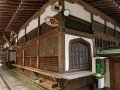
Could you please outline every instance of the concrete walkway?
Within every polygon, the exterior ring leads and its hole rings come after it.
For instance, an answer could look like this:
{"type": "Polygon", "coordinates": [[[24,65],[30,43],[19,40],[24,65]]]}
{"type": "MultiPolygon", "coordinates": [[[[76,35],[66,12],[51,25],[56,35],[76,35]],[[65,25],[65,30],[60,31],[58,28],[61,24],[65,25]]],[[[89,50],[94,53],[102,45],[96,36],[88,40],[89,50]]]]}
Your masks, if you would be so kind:
{"type": "Polygon", "coordinates": [[[0,77],[0,90],[41,90],[37,88],[33,85],[30,85],[30,84],[22,80],[15,75],[14,74],[12,71],[5,68],[0,67],[0,75],[1,73],[2,77],[0,77]],[[7,85],[5,84],[4,81],[7,83],[7,85]],[[7,86],[8,85],[9,87],[8,89],[7,86]],[[3,80],[2,78],[3,76],[3,80]]]}

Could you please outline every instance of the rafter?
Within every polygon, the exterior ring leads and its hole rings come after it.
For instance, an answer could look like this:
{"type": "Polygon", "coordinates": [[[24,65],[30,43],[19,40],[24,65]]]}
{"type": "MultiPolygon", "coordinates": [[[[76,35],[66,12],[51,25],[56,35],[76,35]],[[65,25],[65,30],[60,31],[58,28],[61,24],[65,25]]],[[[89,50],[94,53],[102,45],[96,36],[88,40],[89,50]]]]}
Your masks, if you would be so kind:
{"type": "Polygon", "coordinates": [[[120,0],[82,0],[94,7],[101,11],[107,15],[108,15],[120,23],[120,0]],[[117,18],[116,19],[116,17],[117,17],[117,18]]]}
{"type": "MultiPolygon", "coordinates": [[[[0,34],[2,30],[2,32],[9,31],[13,30],[13,31],[17,32],[17,31],[28,19],[46,3],[50,0],[23,0],[23,3],[22,0],[0,0],[0,34]]],[[[4,35],[4,34],[3,32],[0,36],[4,35]]]]}

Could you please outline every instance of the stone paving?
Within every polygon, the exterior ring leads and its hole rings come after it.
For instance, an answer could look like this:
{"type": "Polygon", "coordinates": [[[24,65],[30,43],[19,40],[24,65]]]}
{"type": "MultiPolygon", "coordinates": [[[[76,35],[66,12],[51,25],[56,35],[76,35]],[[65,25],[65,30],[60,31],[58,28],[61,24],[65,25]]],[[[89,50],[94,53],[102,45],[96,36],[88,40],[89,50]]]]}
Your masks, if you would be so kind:
{"type": "MultiPolygon", "coordinates": [[[[10,70],[5,69],[1,67],[0,68],[0,74],[5,78],[3,79],[7,82],[8,86],[12,89],[10,90],[41,90],[31,85],[17,77],[13,74],[12,73],[14,72],[10,72],[10,70]]],[[[9,90],[7,87],[7,86],[4,82],[0,76],[0,90],[9,90]]]]}
{"type": "Polygon", "coordinates": [[[7,86],[4,82],[2,78],[0,76],[0,90],[8,90],[7,86]]]}

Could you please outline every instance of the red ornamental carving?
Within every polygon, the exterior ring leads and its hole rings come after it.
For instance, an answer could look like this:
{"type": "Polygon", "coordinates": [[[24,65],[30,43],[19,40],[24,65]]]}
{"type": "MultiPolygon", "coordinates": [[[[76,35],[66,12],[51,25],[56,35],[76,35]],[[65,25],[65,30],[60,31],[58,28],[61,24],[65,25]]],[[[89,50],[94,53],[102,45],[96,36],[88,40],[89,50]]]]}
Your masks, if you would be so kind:
{"type": "Polygon", "coordinates": [[[55,19],[51,18],[50,20],[51,24],[55,24],[55,19]]]}

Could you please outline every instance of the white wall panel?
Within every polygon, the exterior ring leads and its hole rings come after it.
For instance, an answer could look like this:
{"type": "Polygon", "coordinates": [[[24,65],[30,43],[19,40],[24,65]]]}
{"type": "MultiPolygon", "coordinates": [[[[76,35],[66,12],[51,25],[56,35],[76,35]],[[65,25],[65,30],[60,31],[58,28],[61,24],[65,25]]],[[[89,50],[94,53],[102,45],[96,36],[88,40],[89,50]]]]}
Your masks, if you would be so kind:
{"type": "Polygon", "coordinates": [[[116,30],[120,32],[120,27],[116,27],[116,30]]]}
{"type": "Polygon", "coordinates": [[[38,18],[35,18],[37,19],[33,19],[30,23],[29,21],[29,24],[26,28],[26,35],[28,33],[37,27],[38,27],[38,18]]]}
{"type": "Polygon", "coordinates": [[[91,22],[91,14],[87,11],[81,6],[80,5],[75,3],[76,4],[72,4],[66,1],[65,2],[65,9],[69,9],[71,13],[71,15],[75,16],[82,19],[87,21],[90,22],[91,22]]]}
{"type": "Polygon", "coordinates": [[[65,70],[68,71],[69,69],[69,44],[70,40],[74,39],[81,38],[89,42],[91,46],[91,50],[92,56],[93,58],[93,40],[88,38],[81,37],[67,34],[65,34],[65,70]]]}
{"type": "Polygon", "coordinates": [[[24,29],[20,30],[20,32],[18,34],[18,39],[19,39],[25,35],[25,29],[24,29]]]}
{"type": "Polygon", "coordinates": [[[100,23],[105,25],[105,23],[103,19],[99,16],[97,16],[93,15],[93,20],[94,20],[100,23]]]}
{"type": "Polygon", "coordinates": [[[114,25],[110,22],[106,22],[106,26],[110,27],[110,28],[114,29],[114,25]]]}

